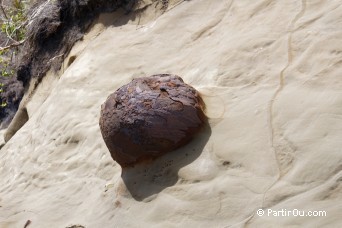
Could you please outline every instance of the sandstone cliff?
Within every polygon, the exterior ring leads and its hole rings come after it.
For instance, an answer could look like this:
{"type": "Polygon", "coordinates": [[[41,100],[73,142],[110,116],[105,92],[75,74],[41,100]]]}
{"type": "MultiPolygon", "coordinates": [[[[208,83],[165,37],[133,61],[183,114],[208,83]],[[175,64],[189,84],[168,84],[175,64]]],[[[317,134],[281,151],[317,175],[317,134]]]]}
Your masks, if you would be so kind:
{"type": "Polygon", "coordinates": [[[23,106],[27,113],[27,121],[0,150],[0,227],[22,227],[30,220],[28,227],[64,227],[79,224],[85,227],[337,227],[341,226],[342,174],[342,93],[341,69],[342,65],[342,10],[339,1],[302,0],[280,1],[233,1],[194,0],[190,1],[172,1],[163,14],[147,1],[145,6],[129,14],[123,11],[103,14],[94,22],[82,41],[75,44],[58,73],[48,72],[23,106]],[[178,75],[200,92],[205,103],[210,127],[188,145],[162,157],[149,166],[141,166],[121,172],[120,166],[114,162],[101,136],[99,125],[100,106],[111,93],[134,78],[167,72],[178,75]],[[326,216],[258,216],[255,211],[260,208],[278,210],[326,211],[326,216]]]}

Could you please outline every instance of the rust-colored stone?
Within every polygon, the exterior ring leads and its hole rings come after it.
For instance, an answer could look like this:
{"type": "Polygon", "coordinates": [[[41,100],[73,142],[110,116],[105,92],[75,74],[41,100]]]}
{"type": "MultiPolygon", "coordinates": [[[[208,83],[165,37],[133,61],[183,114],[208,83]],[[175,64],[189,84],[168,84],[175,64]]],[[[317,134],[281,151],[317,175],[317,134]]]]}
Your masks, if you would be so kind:
{"type": "Polygon", "coordinates": [[[179,76],[167,74],[160,74],[147,77],[138,78],[120,88],[108,97],[106,101],[101,107],[100,128],[105,142],[111,154],[112,158],[116,161],[123,167],[131,166],[145,160],[150,160],[182,146],[189,142],[192,138],[201,128],[206,121],[206,118],[203,111],[204,104],[197,91],[192,87],[184,83],[179,76]]]}

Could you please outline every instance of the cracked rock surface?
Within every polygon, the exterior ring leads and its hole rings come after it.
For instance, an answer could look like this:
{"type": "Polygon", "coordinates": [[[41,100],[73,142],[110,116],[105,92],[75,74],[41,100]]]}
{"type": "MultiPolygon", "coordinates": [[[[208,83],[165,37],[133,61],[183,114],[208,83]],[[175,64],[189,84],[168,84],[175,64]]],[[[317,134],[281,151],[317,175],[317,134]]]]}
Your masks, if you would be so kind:
{"type": "Polygon", "coordinates": [[[100,126],[103,138],[111,154],[112,158],[116,161],[123,167],[131,166],[142,161],[150,160],[168,152],[176,149],[188,143],[201,128],[206,120],[205,116],[203,112],[204,104],[197,91],[192,87],[184,83],[179,76],[167,74],[161,74],[148,77],[137,78],[128,84],[123,86],[109,96],[101,108],[100,126]]]}

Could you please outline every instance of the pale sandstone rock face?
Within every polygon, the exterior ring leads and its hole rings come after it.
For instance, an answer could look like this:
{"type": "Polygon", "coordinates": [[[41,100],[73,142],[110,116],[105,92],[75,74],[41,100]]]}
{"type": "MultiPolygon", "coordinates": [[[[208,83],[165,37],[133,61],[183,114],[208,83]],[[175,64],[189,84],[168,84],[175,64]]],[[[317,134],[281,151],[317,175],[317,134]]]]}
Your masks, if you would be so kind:
{"type": "Polygon", "coordinates": [[[113,159],[119,163],[122,167],[132,166],[135,164],[153,159],[187,144],[202,127],[205,123],[204,106],[203,102],[198,93],[194,88],[184,83],[179,76],[167,74],[161,74],[148,77],[143,77],[135,79],[128,84],[123,86],[109,96],[101,108],[100,124],[102,135],[113,159]]]}
{"type": "Polygon", "coordinates": [[[103,15],[82,42],[77,44],[70,55],[74,60],[69,67],[67,58],[60,75],[39,85],[27,107],[29,121],[0,150],[0,227],[23,227],[27,220],[32,221],[28,228],[65,227],[77,224],[87,227],[190,227],[341,227],[342,195],[342,141],[341,46],[342,34],[340,1],[304,0],[275,1],[265,0],[248,1],[186,0],[160,16],[154,14],[156,8],[152,6],[134,16],[103,15]],[[99,125],[99,108],[112,92],[142,75],[153,75],[161,72],[179,74],[185,82],[199,91],[206,105],[206,113],[211,131],[201,138],[196,137],[187,145],[157,158],[151,166],[138,166],[124,170],[112,159],[102,137],[99,125]],[[271,215],[258,216],[255,212],[260,208],[280,210],[326,211],[326,216],[278,216],[271,215]]]}

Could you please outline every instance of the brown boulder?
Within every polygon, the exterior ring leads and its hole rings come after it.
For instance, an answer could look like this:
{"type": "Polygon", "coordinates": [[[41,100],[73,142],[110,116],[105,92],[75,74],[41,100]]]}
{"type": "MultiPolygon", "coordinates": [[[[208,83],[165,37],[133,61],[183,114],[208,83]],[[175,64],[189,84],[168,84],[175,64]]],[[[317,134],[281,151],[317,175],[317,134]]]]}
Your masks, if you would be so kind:
{"type": "Polygon", "coordinates": [[[111,154],[112,158],[116,161],[123,167],[132,166],[142,161],[150,160],[182,146],[189,142],[195,134],[199,131],[206,121],[206,118],[203,111],[204,104],[197,91],[192,87],[184,83],[182,79],[178,76],[167,74],[161,74],[148,77],[138,78],[120,88],[108,97],[106,101],[101,107],[100,128],[105,142],[111,154]]]}

